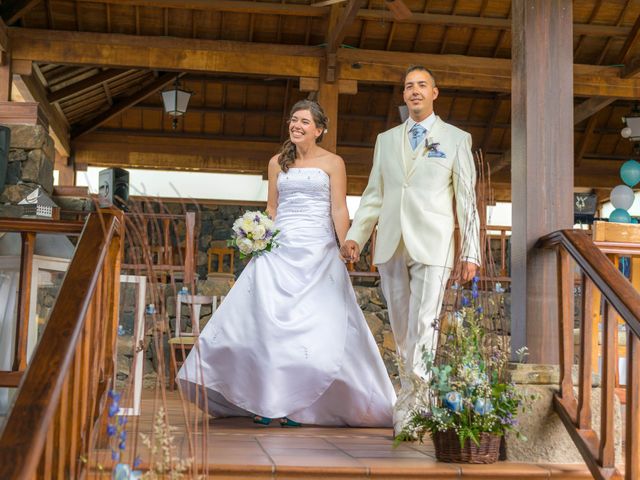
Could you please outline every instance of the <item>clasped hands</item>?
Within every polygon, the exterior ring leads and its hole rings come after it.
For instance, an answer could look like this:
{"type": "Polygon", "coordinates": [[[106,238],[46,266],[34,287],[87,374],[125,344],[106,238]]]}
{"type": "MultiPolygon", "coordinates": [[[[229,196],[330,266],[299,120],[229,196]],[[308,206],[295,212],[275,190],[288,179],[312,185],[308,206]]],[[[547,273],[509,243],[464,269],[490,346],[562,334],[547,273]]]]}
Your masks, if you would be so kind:
{"type": "MultiPolygon", "coordinates": [[[[346,240],[340,248],[340,253],[345,262],[356,262],[360,256],[360,249],[358,243],[352,240],[346,240]]],[[[465,283],[473,279],[477,272],[478,266],[472,262],[464,261],[461,264],[460,274],[454,280],[465,283]]]]}

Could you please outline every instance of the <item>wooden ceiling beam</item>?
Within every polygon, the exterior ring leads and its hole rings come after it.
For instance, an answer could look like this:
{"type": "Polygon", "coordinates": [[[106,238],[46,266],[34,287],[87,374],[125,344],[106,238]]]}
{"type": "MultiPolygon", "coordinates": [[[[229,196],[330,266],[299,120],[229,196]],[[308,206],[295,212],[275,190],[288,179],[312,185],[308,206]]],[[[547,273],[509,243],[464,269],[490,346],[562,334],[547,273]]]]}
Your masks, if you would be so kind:
{"type": "MultiPolygon", "coordinates": [[[[131,35],[55,31],[17,28],[9,28],[13,59],[59,64],[91,65],[117,68],[132,67],[169,71],[218,72],[261,75],[318,77],[324,49],[315,47],[261,44],[242,42],[146,37],[131,35]]],[[[364,82],[390,84],[400,83],[407,65],[418,63],[428,65],[435,72],[439,85],[444,87],[503,92],[511,92],[511,60],[504,59],[450,55],[419,54],[410,52],[385,52],[372,50],[338,49],[337,55],[339,78],[364,82]]],[[[574,69],[574,95],[588,97],[594,96],[635,99],[640,95],[640,79],[619,77],[620,68],[575,64],[574,69]]]]}
{"type": "Polygon", "coordinates": [[[174,81],[176,77],[176,73],[164,73],[155,80],[131,96],[119,101],[108,110],[96,117],[91,119],[86,124],[73,128],[71,137],[74,140],[100,127],[101,125],[150,96],[174,81]]]}
{"type": "MultiPolygon", "coordinates": [[[[414,64],[427,65],[434,72],[439,86],[447,88],[458,88],[499,92],[511,92],[511,60],[507,59],[450,55],[420,54],[412,52],[389,52],[370,50],[340,49],[337,53],[340,74],[340,78],[356,80],[367,83],[377,83],[392,84],[401,82],[407,65],[414,64]]],[[[620,67],[608,68],[595,65],[574,64],[574,95],[587,97],[596,96],[630,99],[636,99],[640,94],[640,79],[619,77],[620,67]]]]}
{"type": "Polygon", "coordinates": [[[12,25],[18,21],[35,6],[40,3],[41,0],[6,0],[0,6],[0,15],[7,25],[12,25]]]}
{"type": "Polygon", "coordinates": [[[97,87],[110,80],[129,72],[129,70],[119,69],[108,69],[98,73],[81,81],[77,82],[48,94],[48,101],[52,103],[58,102],[91,89],[97,87]]]}
{"type": "Polygon", "coordinates": [[[318,76],[320,60],[325,50],[320,47],[266,44],[215,40],[127,35],[17,28],[9,28],[9,38],[15,48],[13,57],[17,59],[31,59],[35,57],[42,63],[86,65],[114,68],[136,68],[169,71],[213,72],[282,76],[318,76]]]}
{"type": "Polygon", "coordinates": [[[28,101],[38,102],[43,110],[49,122],[50,133],[54,141],[57,151],[64,156],[70,156],[71,149],[70,144],[69,126],[65,118],[47,101],[47,97],[45,89],[39,82],[34,75],[14,75],[13,80],[14,85],[25,100],[28,101]]]}

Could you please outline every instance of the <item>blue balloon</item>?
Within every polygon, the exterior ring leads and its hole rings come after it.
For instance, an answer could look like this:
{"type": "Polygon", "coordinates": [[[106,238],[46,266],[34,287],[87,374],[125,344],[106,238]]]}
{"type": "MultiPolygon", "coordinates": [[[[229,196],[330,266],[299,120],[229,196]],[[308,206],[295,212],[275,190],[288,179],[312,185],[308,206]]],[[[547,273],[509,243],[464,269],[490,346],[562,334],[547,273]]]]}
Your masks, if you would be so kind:
{"type": "Polygon", "coordinates": [[[630,187],[634,187],[640,180],[640,163],[635,160],[629,160],[621,166],[620,173],[621,178],[625,184],[630,187]]]}
{"type": "Polygon", "coordinates": [[[631,223],[632,219],[629,213],[625,210],[619,208],[615,208],[617,209],[613,210],[609,217],[609,222],[622,223],[631,223]]]}

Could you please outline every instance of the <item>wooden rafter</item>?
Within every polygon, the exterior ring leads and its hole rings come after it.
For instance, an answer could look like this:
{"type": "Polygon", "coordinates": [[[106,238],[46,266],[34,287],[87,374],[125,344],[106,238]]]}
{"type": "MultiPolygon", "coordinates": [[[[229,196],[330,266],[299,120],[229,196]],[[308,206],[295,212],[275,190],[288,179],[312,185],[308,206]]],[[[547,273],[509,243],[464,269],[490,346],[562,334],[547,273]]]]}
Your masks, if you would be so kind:
{"type": "Polygon", "coordinates": [[[640,38],[640,15],[636,20],[620,52],[618,64],[624,64],[624,66],[621,74],[622,78],[630,78],[636,75],[640,72],[640,54],[632,57],[630,55],[636,45],[638,45],[640,38]]]}
{"type": "MultiPolygon", "coordinates": [[[[435,25],[453,27],[458,27],[479,28],[497,30],[511,30],[511,18],[505,18],[482,17],[462,15],[426,13],[414,12],[410,18],[405,20],[400,20],[394,19],[393,15],[388,10],[366,9],[361,9],[357,15],[358,19],[373,21],[385,20],[386,21],[396,21],[400,23],[424,25],[435,25]]],[[[586,34],[594,36],[609,37],[626,37],[632,29],[630,27],[620,26],[589,24],[574,24],[573,27],[574,34],[586,34]]]]}
{"type": "MultiPolygon", "coordinates": [[[[614,98],[591,97],[574,107],[574,126],[586,119],[590,118],[574,158],[576,166],[580,165],[586,154],[586,148],[588,137],[594,132],[596,121],[597,113],[614,101],[614,98]]],[[[510,149],[502,155],[504,156],[491,166],[491,175],[493,175],[510,165],[511,157],[510,149]]]]}
{"type": "Polygon", "coordinates": [[[22,17],[42,0],[6,0],[0,6],[0,15],[7,25],[12,25],[22,18],[22,17]]]}
{"type": "Polygon", "coordinates": [[[344,39],[348,30],[354,22],[359,9],[363,5],[365,0],[349,0],[337,22],[335,29],[332,29],[327,40],[327,53],[335,53],[344,39]]]}
{"type": "Polygon", "coordinates": [[[587,122],[587,125],[583,133],[575,153],[574,156],[574,163],[575,167],[579,167],[586,152],[590,136],[592,135],[597,121],[597,114],[591,116],[587,122]]]}
{"type": "Polygon", "coordinates": [[[101,85],[106,82],[128,72],[128,70],[116,69],[108,69],[100,72],[86,79],[55,91],[49,94],[48,97],[49,102],[53,103],[58,102],[101,85]]]}
{"type": "MultiPolygon", "coordinates": [[[[605,45],[600,54],[597,61],[594,63],[598,64],[602,64],[611,46],[615,39],[613,37],[609,37],[606,41],[605,45]]],[[[632,2],[627,2],[621,10],[616,21],[616,25],[619,26],[622,22],[628,9],[632,4],[632,2]]]]}
{"type": "Polygon", "coordinates": [[[604,108],[613,102],[616,98],[597,97],[593,97],[584,101],[574,108],[574,124],[577,124],[590,117],[591,117],[604,108]]]}
{"type": "Polygon", "coordinates": [[[83,125],[78,126],[72,130],[72,139],[76,139],[98,128],[109,120],[135,105],[161,89],[175,80],[175,73],[164,73],[148,85],[129,97],[121,100],[114,104],[110,109],[83,125]]]}
{"type": "Polygon", "coordinates": [[[482,152],[486,152],[490,141],[492,132],[495,126],[500,109],[502,102],[502,98],[497,98],[492,110],[489,120],[487,123],[484,135],[480,144],[482,152]]]}
{"type": "Polygon", "coordinates": [[[217,0],[215,1],[207,0],[97,0],[91,0],[95,3],[138,6],[168,9],[209,11],[218,11],[239,13],[312,17],[324,17],[327,13],[327,9],[289,3],[285,4],[283,3],[261,2],[238,0],[217,0]]]}
{"type": "MultiPolygon", "coordinates": [[[[587,24],[591,24],[599,13],[602,6],[602,0],[597,0],[597,2],[592,10],[588,20],[587,19],[587,24]]],[[[585,34],[580,35],[575,49],[574,50],[574,59],[578,58],[579,53],[584,43],[583,43],[586,36],[585,34]]]]}
{"type": "Polygon", "coordinates": [[[640,55],[630,59],[623,69],[621,77],[626,79],[634,77],[640,72],[640,55]]]}
{"type": "Polygon", "coordinates": [[[624,44],[619,54],[618,63],[623,64],[627,62],[629,55],[640,39],[640,15],[636,20],[629,34],[626,39],[624,44]]]}
{"type": "Polygon", "coordinates": [[[42,108],[49,122],[50,129],[57,149],[60,153],[66,156],[70,155],[71,147],[70,149],[69,129],[67,120],[48,102],[45,89],[34,75],[14,75],[13,83],[25,100],[38,102],[42,108]]]}
{"type": "Polygon", "coordinates": [[[7,26],[6,24],[0,16],[0,52],[5,52],[5,53],[9,51],[9,39],[8,35],[7,26]]]}

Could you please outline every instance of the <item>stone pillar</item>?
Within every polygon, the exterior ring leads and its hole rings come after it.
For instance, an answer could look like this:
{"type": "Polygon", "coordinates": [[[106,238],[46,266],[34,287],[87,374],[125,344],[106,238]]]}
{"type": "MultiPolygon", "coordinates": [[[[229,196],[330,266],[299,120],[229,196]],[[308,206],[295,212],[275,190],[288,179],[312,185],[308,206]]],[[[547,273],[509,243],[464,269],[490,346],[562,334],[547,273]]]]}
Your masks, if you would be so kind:
{"type": "Polygon", "coordinates": [[[53,189],[53,172],[55,157],[54,142],[43,125],[9,125],[11,132],[11,140],[5,189],[0,194],[0,203],[16,204],[32,191],[39,186],[51,196],[53,189]]]}

